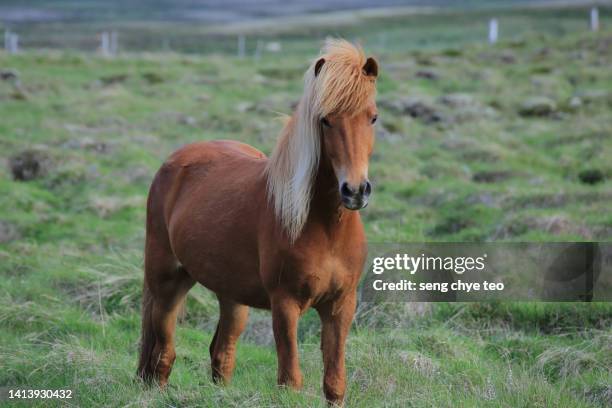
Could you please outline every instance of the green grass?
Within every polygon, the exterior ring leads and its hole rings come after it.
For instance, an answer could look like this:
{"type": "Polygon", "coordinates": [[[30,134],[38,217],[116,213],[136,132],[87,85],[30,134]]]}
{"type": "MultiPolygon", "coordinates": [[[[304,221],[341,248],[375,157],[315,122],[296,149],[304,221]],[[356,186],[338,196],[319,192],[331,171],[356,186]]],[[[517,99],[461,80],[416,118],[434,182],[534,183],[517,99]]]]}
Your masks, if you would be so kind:
{"type": "MultiPolygon", "coordinates": [[[[313,56],[314,43],[298,31],[294,40],[309,45],[279,55],[265,54],[258,61],[220,55],[126,54],[110,60],[76,52],[47,51],[0,56],[0,68],[17,70],[21,85],[0,81],[0,223],[14,232],[0,247],[0,386],[75,389],[75,406],[324,406],[321,393],[322,369],[316,313],[308,313],[299,324],[300,350],[306,386],[300,394],[275,387],[276,362],[267,312],[255,312],[239,349],[233,385],[219,388],[210,381],[208,347],[218,310],[212,295],[198,287],[189,294],[187,313],[178,330],[177,360],[168,392],[145,388],[135,381],[146,191],[155,171],[169,153],[185,143],[204,139],[227,138],[242,140],[270,153],[280,126],[276,112],[287,112],[300,95],[302,73],[313,56]],[[45,159],[45,174],[26,183],[13,180],[8,167],[9,157],[31,148],[45,159]]],[[[370,206],[363,213],[370,242],[466,241],[541,241],[592,240],[611,241],[611,109],[612,105],[611,30],[590,34],[578,26],[578,13],[556,11],[562,29],[554,35],[528,32],[494,47],[474,44],[457,47],[454,40],[441,38],[437,47],[404,47],[401,36],[392,33],[401,26],[402,19],[364,29],[364,38],[387,32],[387,44],[381,53],[371,39],[364,44],[381,59],[379,135],[369,171],[375,187],[370,206]],[[406,96],[417,96],[443,116],[441,122],[430,124],[394,110],[394,103],[406,96]],[[518,112],[525,98],[543,94],[557,103],[558,111],[547,117],[522,117],[518,112]],[[470,94],[469,106],[449,107],[438,99],[452,93],[470,94]],[[584,169],[599,169],[605,181],[594,185],[580,183],[579,174],[584,169]],[[435,71],[440,79],[430,81],[415,74],[423,70],[435,71]],[[581,97],[582,105],[574,109],[570,103],[573,96],[581,97]]],[[[361,304],[347,345],[348,406],[492,406],[590,407],[609,406],[612,400],[612,308],[607,304],[361,304]]],[[[409,19],[411,32],[424,36],[440,28],[440,34],[461,32],[468,15],[449,21],[447,16],[409,19]]],[[[510,13],[517,26],[533,23],[532,14],[510,13]]]]}

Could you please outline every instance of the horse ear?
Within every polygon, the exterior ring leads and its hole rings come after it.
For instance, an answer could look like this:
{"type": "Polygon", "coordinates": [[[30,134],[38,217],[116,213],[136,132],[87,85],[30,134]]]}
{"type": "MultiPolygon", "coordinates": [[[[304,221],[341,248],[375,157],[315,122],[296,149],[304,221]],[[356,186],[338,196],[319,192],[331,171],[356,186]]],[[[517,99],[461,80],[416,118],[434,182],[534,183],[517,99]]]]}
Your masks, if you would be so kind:
{"type": "Polygon", "coordinates": [[[316,63],[314,69],[314,73],[315,77],[318,76],[319,73],[325,62],[325,60],[324,58],[320,58],[316,63]]]}
{"type": "Polygon", "coordinates": [[[366,76],[370,76],[377,77],[378,75],[378,64],[374,58],[370,57],[368,58],[367,58],[366,62],[363,67],[363,72],[366,76]]]}

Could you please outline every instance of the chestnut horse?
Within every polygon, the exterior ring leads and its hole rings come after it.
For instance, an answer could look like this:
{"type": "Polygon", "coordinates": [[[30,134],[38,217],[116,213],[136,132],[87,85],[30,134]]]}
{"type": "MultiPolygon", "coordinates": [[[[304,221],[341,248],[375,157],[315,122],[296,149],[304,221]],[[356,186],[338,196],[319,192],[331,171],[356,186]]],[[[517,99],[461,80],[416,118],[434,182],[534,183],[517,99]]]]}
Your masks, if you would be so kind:
{"type": "Polygon", "coordinates": [[[141,378],[166,386],[175,357],[175,329],[177,313],[187,293],[197,281],[215,293],[220,304],[220,316],[210,348],[213,381],[229,383],[234,366],[237,341],[247,322],[249,307],[271,309],[278,362],[277,383],[297,389],[303,384],[298,359],[297,329],[299,317],[310,307],[316,308],[322,322],[321,346],[324,363],[324,392],[328,402],[341,404],[345,394],[345,344],[356,306],[356,290],[366,256],[366,238],[358,210],[366,206],[372,189],[368,179],[368,163],[374,142],[373,124],[376,120],[375,85],[378,69],[376,61],[365,57],[362,50],[343,40],[328,40],[322,53],[305,74],[304,93],[294,113],[287,121],[270,159],[251,146],[234,141],[214,141],[191,144],[175,152],[162,166],[155,177],[148,195],[141,347],[138,373],[141,378]]]}

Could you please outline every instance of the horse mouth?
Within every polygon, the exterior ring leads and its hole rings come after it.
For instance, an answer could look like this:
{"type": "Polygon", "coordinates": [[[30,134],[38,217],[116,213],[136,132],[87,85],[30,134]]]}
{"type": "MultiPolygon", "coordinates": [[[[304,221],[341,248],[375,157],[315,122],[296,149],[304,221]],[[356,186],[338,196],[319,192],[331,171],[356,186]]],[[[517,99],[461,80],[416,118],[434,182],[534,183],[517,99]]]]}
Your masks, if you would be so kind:
{"type": "Polygon", "coordinates": [[[343,206],[348,209],[351,210],[355,211],[363,209],[368,206],[368,199],[366,198],[343,198],[342,201],[343,206]]]}

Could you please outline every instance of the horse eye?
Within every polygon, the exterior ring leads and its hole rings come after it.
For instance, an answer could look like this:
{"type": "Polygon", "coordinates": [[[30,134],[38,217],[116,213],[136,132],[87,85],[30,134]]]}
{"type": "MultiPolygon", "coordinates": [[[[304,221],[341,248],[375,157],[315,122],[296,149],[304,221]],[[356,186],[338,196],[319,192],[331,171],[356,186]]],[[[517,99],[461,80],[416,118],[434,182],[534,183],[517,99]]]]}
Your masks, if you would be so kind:
{"type": "Polygon", "coordinates": [[[327,117],[326,119],[325,117],[321,119],[321,123],[326,127],[331,128],[331,124],[330,123],[327,119],[327,117]]]}
{"type": "Polygon", "coordinates": [[[378,115],[376,115],[372,118],[371,123],[371,124],[375,124],[378,118],[378,115]]]}

